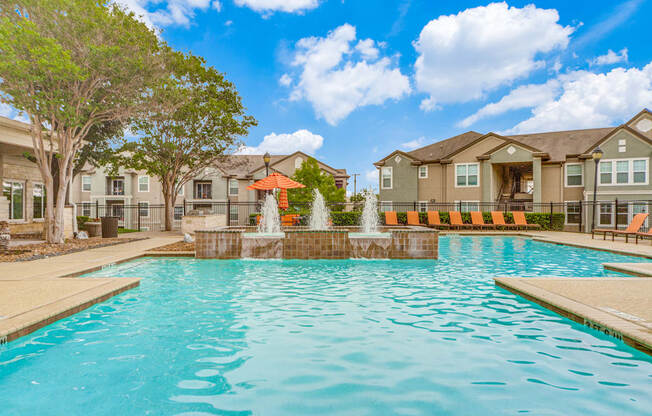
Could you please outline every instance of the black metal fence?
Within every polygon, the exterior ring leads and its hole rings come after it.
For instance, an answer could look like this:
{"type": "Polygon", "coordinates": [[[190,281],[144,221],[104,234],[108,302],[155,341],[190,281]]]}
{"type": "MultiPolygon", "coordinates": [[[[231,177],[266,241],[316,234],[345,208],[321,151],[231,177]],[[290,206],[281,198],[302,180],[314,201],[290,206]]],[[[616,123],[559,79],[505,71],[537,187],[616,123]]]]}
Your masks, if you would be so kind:
{"type": "MultiPolygon", "coordinates": [[[[500,211],[504,212],[521,211],[532,213],[550,214],[550,222],[555,218],[558,222],[563,214],[564,229],[583,232],[590,231],[592,226],[604,228],[625,228],[631,221],[634,215],[640,213],[649,213],[652,206],[652,201],[629,201],[606,200],[595,203],[591,201],[578,201],[559,203],[506,202],[494,203],[461,201],[451,202],[379,202],[378,210],[399,212],[456,211],[466,212],[473,211],[500,211]]],[[[146,203],[131,205],[112,203],[101,204],[96,202],[78,204],[78,214],[94,218],[106,216],[118,216],[120,228],[146,231],[160,231],[165,229],[165,205],[150,205],[146,203]]],[[[218,214],[227,215],[229,225],[249,225],[253,215],[261,212],[261,202],[238,202],[228,201],[210,202],[188,201],[174,207],[173,229],[180,229],[183,216],[193,210],[208,214],[218,214]]],[[[343,212],[362,211],[363,202],[348,203],[327,203],[330,210],[343,212]]],[[[286,213],[297,213],[308,214],[310,210],[310,203],[291,203],[286,213]]],[[[643,231],[648,229],[649,219],[643,226],[643,231]]]]}

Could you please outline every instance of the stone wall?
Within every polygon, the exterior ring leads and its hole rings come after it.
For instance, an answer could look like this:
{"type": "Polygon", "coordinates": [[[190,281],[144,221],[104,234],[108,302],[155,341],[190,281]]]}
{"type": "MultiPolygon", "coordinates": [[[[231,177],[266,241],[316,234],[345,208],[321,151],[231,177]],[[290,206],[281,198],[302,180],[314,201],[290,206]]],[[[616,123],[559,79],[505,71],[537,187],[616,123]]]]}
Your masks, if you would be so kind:
{"type": "Polygon", "coordinates": [[[285,233],[285,238],[283,242],[283,258],[288,259],[345,259],[350,258],[350,246],[347,231],[320,231],[306,230],[304,231],[289,231],[285,233]]]}
{"type": "Polygon", "coordinates": [[[216,214],[214,215],[187,215],[182,218],[181,231],[183,233],[195,234],[196,230],[203,230],[226,226],[226,214],[216,214]]]}

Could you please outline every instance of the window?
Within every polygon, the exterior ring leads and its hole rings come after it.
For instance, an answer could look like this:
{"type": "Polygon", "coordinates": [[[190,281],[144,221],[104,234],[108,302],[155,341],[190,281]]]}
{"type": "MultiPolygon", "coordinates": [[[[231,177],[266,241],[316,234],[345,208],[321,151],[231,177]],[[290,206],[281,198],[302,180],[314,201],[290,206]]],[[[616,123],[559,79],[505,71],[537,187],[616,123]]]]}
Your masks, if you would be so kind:
{"type": "Polygon", "coordinates": [[[479,211],[479,201],[455,201],[456,206],[456,210],[460,210],[460,212],[461,212],[479,211]]]}
{"type": "Polygon", "coordinates": [[[124,180],[122,179],[112,179],[111,182],[111,195],[124,195],[124,180]]]}
{"type": "Polygon", "coordinates": [[[35,183],[33,189],[33,219],[44,219],[44,214],[46,202],[45,193],[45,186],[39,183],[35,183]]]}
{"type": "Polygon", "coordinates": [[[610,202],[599,202],[600,209],[599,212],[599,225],[613,225],[613,204],[610,202]]]}
{"type": "Polygon", "coordinates": [[[139,176],[138,179],[138,188],[139,192],[149,192],[149,176],[139,176]]]}
{"type": "Polygon", "coordinates": [[[428,178],[428,169],[427,165],[425,166],[419,166],[418,169],[418,176],[420,179],[427,178],[428,178]]]}
{"type": "Polygon", "coordinates": [[[91,192],[91,183],[92,177],[90,176],[85,175],[81,177],[82,185],[82,191],[85,192],[91,192]]]}
{"type": "Polygon", "coordinates": [[[176,220],[178,221],[182,219],[184,210],[182,206],[181,207],[175,206],[174,209],[174,220],[176,220]]]}
{"type": "Polygon", "coordinates": [[[381,170],[381,189],[392,189],[393,185],[393,168],[391,167],[382,167],[381,170]]]}
{"type": "Polygon", "coordinates": [[[229,211],[229,217],[230,221],[234,221],[237,222],[238,220],[239,209],[238,205],[231,205],[229,211]]]}
{"type": "Polygon", "coordinates": [[[83,202],[82,205],[82,215],[88,217],[92,216],[91,215],[91,203],[87,202],[83,202]]]}
{"type": "Polygon", "coordinates": [[[21,182],[4,181],[3,184],[3,194],[9,202],[9,219],[17,220],[24,219],[24,184],[21,182]]]}
{"type": "Polygon", "coordinates": [[[380,211],[383,212],[390,211],[394,210],[392,208],[393,206],[392,201],[381,201],[380,204],[380,211]]]}
{"type": "Polygon", "coordinates": [[[428,202],[426,201],[419,201],[417,205],[417,208],[419,212],[427,212],[428,208],[428,202]]]}
{"type": "Polygon", "coordinates": [[[568,201],[565,203],[566,223],[567,225],[579,224],[581,219],[581,206],[579,201],[568,201]]]}
{"type": "Polygon", "coordinates": [[[578,163],[577,164],[573,163],[574,164],[566,164],[566,187],[578,187],[583,186],[583,165],[578,163]]]}
{"type": "Polygon", "coordinates": [[[601,161],[599,166],[600,170],[600,185],[648,185],[648,159],[615,159],[617,160],[601,161]]]}
{"type": "Polygon", "coordinates": [[[479,164],[475,163],[471,163],[467,164],[455,164],[456,174],[456,178],[455,187],[474,187],[478,186],[478,176],[479,164]]]}
{"type": "Polygon", "coordinates": [[[618,150],[621,154],[622,153],[626,152],[626,139],[620,139],[618,142],[618,150]]]}
{"type": "Polygon", "coordinates": [[[149,217],[149,202],[145,201],[144,202],[140,202],[138,205],[139,209],[139,216],[144,217],[149,217]]]}
{"type": "Polygon", "coordinates": [[[303,161],[304,160],[300,157],[297,157],[295,160],[295,170],[301,168],[303,161]]]}
{"type": "Polygon", "coordinates": [[[212,199],[212,183],[210,182],[196,182],[195,185],[195,198],[198,199],[212,199]]]}
{"type": "Polygon", "coordinates": [[[228,182],[229,187],[228,194],[232,196],[237,196],[239,192],[239,184],[237,179],[229,179],[229,184],[228,182]]]}

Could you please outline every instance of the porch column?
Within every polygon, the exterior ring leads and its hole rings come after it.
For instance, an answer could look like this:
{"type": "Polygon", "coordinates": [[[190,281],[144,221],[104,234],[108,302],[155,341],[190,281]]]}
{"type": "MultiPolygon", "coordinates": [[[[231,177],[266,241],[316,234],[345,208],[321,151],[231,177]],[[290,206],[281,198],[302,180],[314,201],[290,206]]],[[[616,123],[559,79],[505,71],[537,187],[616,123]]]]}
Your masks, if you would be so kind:
{"type": "Polygon", "coordinates": [[[533,204],[541,204],[542,174],[541,165],[542,161],[541,157],[536,157],[536,155],[533,159],[533,180],[534,184],[533,199],[533,204]]]}
{"type": "Polygon", "coordinates": [[[488,157],[482,156],[477,157],[480,163],[481,202],[489,203],[492,202],[492,189],[491,191],[492,183],[492,165],[488,157]]]}

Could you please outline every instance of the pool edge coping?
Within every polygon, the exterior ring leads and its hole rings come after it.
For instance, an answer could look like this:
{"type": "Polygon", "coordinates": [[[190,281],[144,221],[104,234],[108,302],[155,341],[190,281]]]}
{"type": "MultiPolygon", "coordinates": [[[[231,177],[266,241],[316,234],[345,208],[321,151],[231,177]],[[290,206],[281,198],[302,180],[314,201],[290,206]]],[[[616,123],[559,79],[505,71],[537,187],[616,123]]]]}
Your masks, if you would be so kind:
{"type": "Polygon", "coordinates": [[[580,302],[529,284],[520,277],[494,277],[495,285],[527,300],[535,303],[563,317],[588,327],[618,338],[617,333],[625,344],[651,356],[652,356],[652,331],[645,332],[645,327],[580,302]]]}

